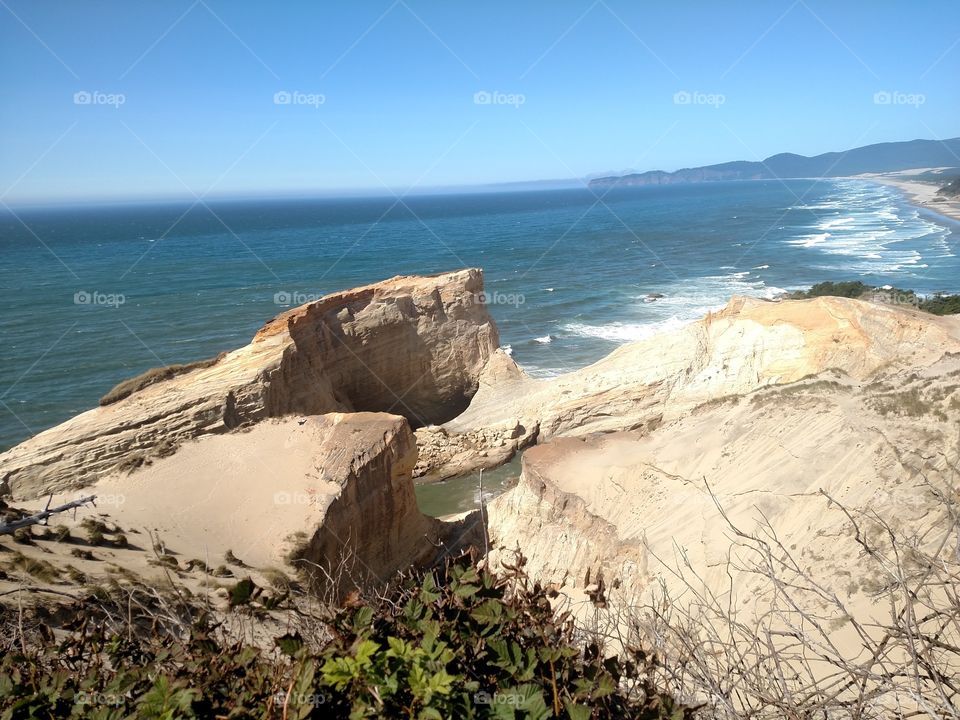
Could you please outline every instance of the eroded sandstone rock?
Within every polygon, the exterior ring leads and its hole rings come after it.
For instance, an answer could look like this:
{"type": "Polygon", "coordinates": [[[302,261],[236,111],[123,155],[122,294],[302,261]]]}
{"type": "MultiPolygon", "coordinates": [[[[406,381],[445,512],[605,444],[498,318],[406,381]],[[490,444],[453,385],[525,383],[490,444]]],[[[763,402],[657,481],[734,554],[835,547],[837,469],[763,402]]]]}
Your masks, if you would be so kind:
{"type": "Polygon", "coordinates": [[[54,499],[58,503],[81,494],[99,496],[98,512],[108,513],[110,523],[137,534],[129,537],[142,551],[98,555],[109,562],[94,562],[84,569],[92,578],[107,577],[110,562],[151,578],[151,542],[156,542],[186,565],[194,558],[213,569],[225,557],[240,559],[232,561],[234,574],[278,575],[306,577],[318,595],[336,600],[354,587],[383,586],[400,569],[432,561],[476,539],[465,524],[445,523],[425,516],[418,510],[411,474],[418,453],[413,432],[405,418],[383,413],[330,413],[316,416],[269,419],[231,433],[209,434],[186,441],[174,453],[128,473],[115,473],[78,492],[72,491],[54,499]]]}
{"type": "Polygon", "coordinates": [[[732,395],[746,394],[764,386],[789,383],[836,367],[857,380],[907,367],[920,368],[931,365],[947,352],[960,352],[960,317],[939,317],[913,310],[842,298],[824,297],[811,300],[773,302],[735,296],[723,310],[678,329],[620,347],[605,358],[585,368],[547,380],[528,378],[503,351],[496,352],[481,377],[479,389],[466,412],[442,426],[450,436],[469,434],[523,418],[539,425],[539,442],[555,437],[628,430],[648,431],[685,414],[698,405],[732,395]]]}
{"type": "Polygon", "coordinates": [[[413,474],[420,482],[435,482],[467,474],[476,470],[497,467],[510,461],[517,453],[536,442],[538,431],[538,424],[530,420],[511,420],[487,427],[462,433],[450,433],[441,426],[430,426],[418,429],[416,434],[420,455],[413,474]]]}
{"type": "Polygon", "coordinates": [[[0,476],[7,477],[16,496],[24,497],[87,484],[112,471],[135,468],[191,438],[226,431],[270,417],[333,412],[386,411],[405,416],[414,427],[449,420],[465,409],[478,386],[480,372],[498,345],[497,330],[480,298],[483,288],[481,270],[469,269],[430,277],[399,277],[369,286],[336,293],[281,314],[265,325],[247,346],[227,353],[214,362],[148,385],[116,401],[81,414],[30,439],[0,455],[0,476]]]}
{"type": "Polygon", "coordinates": [[[641,606],[662,583],[678,598],[685,591],[677,573],[720,594],[734,588],[733,601],[752,599],[767,579],[727,567],[733,534],[727,518],[746,534],[775,532],[804,568],[850,603],[850,607],[869,612],[878,578],[860,573],[862,549],[853,538],[847,518],[821,491],[849,509],[877,513],[908,535],[941,503],[929,488],[950,494],[958,491],[956,436],[960,421],[960,355],[948,355],[927,367],[907,368],[870,383],[835,370],[799,382],[708,403],[654,430],[556,438],[524,452],[520,484],[488,504],[491,564],[513,563],[518,550],[526,557],[526,570],[537,580],[563,588],[572,598],[583,598],[589,578],[603,577],[610,597],[623,606],[641,606]]]}

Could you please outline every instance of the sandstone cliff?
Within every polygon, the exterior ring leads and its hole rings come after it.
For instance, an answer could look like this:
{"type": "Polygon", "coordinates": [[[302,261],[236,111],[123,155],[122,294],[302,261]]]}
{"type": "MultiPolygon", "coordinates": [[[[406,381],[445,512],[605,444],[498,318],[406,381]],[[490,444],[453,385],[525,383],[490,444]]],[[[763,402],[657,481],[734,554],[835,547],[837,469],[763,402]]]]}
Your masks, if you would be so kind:
{"type": "MultiPolygon", "coordinates": [[[[425,517],[417,507],[411,474],[417,455],[414,436],[405,418],[382,413],[331,413],[309,417],[270,419],[232,433],[204,435],[184,442],[177,452],[131,472],[103,478],[81,492],[98,495],[99,520],[128,534],[129,544],[94,546],[91,557],[70,554],[76,546],[66,542],[46,549],[24,545],[22,552],[61,567],[72,566],[90,582],[108,584],[119,572],[127,578],[138,577],[148,585],[165,585],[166,572],[193,592],[207,593],[204,582],[216,586],[220,574],[209,576],[229,552],[228,569],[236,576],[251,574],[261,587],[267,587],[279,577],[307,579],[319,595],[335,599],[356,586],[386,584],[399,569],[433,561],[439,554],[473,538],[463,526],[425,517]],[[160,545],[165,558],[179,560],[158,566],[151,545],[160,545]]],[[[56,519],[81,538],[86,530],[78,524],[94,510],[85,507],[77,521],[67,514],[56,519]]],[[[82,494],[73,491],[53,498],[54,505],[82,494]]],[[[0,591],[15,581],[0,574],[0,591]]],[[[71,589],[61,584],[56,589],[63,593],[71,589]]]]}
{"type": "Polygon", "coordinates": [[[847,517],[820,494],[821,489],[845,507],[875,512],[908,535],[941,503],[929,488],[960,494],[957,438],[960,431],[960,355],[953,352],[928,365],[888,373],[882,381],[865,381],[835,369],[805,380],[709,402],[652,430],[557,438],[524,452],[520,485],[493,501],[488,508],[492,564],[513,560],[516,549],[526,555],[527,568],[536,579],[563,587],[573,598],[583,598],[584,586],[602,574],[611,598],[627,607],[650,600],[648,593],[662,581],[678,595],[682,589],[674,570],[686,562],[714,593],[732,590],[733,602],[746,601],[765,588],[765,578],[727,568],[732,534],[727,518],[748,534],[774,531],[810,573],[854,609],[869,615],[872,595],[883,579],[862,574],[861,548],[852,536],[847,517]]]}
{"type": "MultiPolygon", "coordinates": [[[[960,317],[937,317],[912,310],[841,298],[825,297],[811,300],[772,302],[735,296],[723,310],[677,330],[623,346],[592,366],[548,380],[529,379],[503,351],[496,353],[480,378],[480,387],[466,412],[441,427],[448,438],[421,460],[420,475],[440,477],[487,464],[482,453],[496,451],[504,435],[494,433],[489,443],[477,441],[484,429],[523,427],[519,447],[530,441],[525,435],[534,432],[539,443],[555,437],[628,430],[649,430],[681,416],[702,403],[772,385],[790,383],[835,367],[857,380],[901,368],[923,368],[937,361],[945,352],[960,352],[960,317]],[[465,443],[476,450],[471,459],[460,452],[465,443]]],[[[437,444],[435,434],[419,431],[424,445],[437,444]]]]}
{"type": "Polygon", "coordinates": [[[147,386],[112,403],[90,410],[38,435],[0,455],[0,477],[7,478],[16,496],[34,496],[63,488],[81,486],[114,471],[133,468],[154,457],[170,454],[183,441],[206,434],[220,433],[270,417],[333,412],[382,411],[404,415],[414,427],[449,420],[465,409],[476,390],[480,373],[499,342],[496,328],[480,298],[483,288],[481,270],[469,269],[430,277],[399,277],[369,286],[336,293],[284,313],[267,323],[247,346],[147,386]]]}

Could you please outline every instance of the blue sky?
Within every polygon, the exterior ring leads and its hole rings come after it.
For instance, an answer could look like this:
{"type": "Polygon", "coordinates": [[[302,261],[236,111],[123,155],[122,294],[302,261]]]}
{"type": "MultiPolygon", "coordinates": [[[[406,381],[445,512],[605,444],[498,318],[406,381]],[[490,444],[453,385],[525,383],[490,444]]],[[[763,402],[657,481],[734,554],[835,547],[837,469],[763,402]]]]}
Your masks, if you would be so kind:
{"type": "Polygon", "coordinates": [[[960,136],[960,3],[952,2],[821,2],[813,0],[748,2],[488,2],[397,0],[344,3],[199,0],[74,2],[41,0],[0,0],[0,201],[12,203],[54,199],[325,192],[353,189],[415,191],[440,186],[576,177],[629,169],[669,169],[735,159],[759,159],[782,150],[811,154],[883,141],[960,136]]]}

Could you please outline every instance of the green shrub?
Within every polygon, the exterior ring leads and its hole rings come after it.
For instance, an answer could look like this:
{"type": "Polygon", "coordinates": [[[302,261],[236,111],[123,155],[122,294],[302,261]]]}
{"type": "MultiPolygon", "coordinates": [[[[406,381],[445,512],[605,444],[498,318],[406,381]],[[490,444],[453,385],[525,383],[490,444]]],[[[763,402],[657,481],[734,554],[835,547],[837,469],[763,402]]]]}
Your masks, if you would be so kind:
{"type": "Polygon", "coordinates": [[[937,315],[945,315],[960,314],[960,295],[949,295],[938,293],[931,297],[921,301],[919,304],[919,308],[924,311],[937,315]]]}
{"type": "Polygon", "coordinates": [[[645,671],[653,661],[638,650],[625,659],[606,657],[596,644],[579,645],[569,617],[555,617],[546,592],[516,576],[502,580],[463,562],[426,574],[370,603],[353,600],[325,621],[334,640],[322,647],[311,647],[296,633],[276,639],[277,652],[267,653],[249,646],[225,643],[202,616],[186,638],[174,639],[160,631],[106,633],[91,621],[57,644],[38,642],[25,653],[13,640],[6,640],[0,660],[0,717],[191,718],[195,717],[268,718],[569,718],[576,720],[614,717],[673,720],[692,718],[694,709],[680,705],[648,684],[645,671]]]}
{"type": "Polygon", "coordinates": [[[27,574],[43,582],[54,582],[60,579],[61,574],[59,570],[49,562],[41,558],[30,558],[19,552],[15,552],[12,557],[8,565],[8,569],[12,571],[19,571],[27,574]]]}
{"type": "Polygon", "coordinates": [[[15,529],[12,535],[14,542],[27,545],[34,544],[33,530],[31,526],[15,529]]]}
{"type": "Polygon", "coordinates": [[[960,197],[960,177],[956,177],[938,190],[936,194],[949,198],[955,198],[960,197]]]}
{"type": "Polygon", "coordinates": [[[860,281],[846,281],[842,282],[823,282],[813,285],[809,290],[793,292],[791,297],[795,299],[806,299],[826,296],[852,298],[857,299],[862,298],[892,304],[913,306],[928,313],[940,315],[960,314],[960,295],[951,295],[943,293],[937,293],[925,299],[919,297],[913,290],[894,288],[886,290],[865,284],[860,281]]]}
{"type": "Polygon", "coordinates": [[[823,282],[813,285],[809,290],[800,292],[796,294],[798,297],[809,298],[828,296],[852,298],[858,298],[874,288],[859,281],[847,281],[845,282],[823,282]]]}

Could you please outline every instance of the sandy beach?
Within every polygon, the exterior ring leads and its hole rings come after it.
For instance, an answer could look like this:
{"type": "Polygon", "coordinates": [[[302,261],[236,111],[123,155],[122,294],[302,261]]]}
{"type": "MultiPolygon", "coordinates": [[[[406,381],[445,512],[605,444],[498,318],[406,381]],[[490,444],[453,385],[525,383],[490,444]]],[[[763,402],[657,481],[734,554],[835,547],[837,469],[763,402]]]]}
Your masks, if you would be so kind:
{"type": "Polygon", "coordinates": [[[941,171],[948,168],[920,168],[888,173],[865,173],[854,177],[858,179],[866,179],[900,189],[911,203],[955,220],[960,220],[960,200],[955,199],[950,200],[937,195],[937,191],[948,182],[949,178],[945,176],[943,182],[933,182],[918,179],[919,176],[929,172],[941,171]]]}

